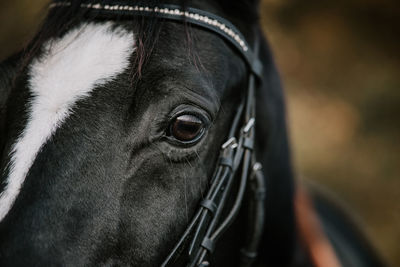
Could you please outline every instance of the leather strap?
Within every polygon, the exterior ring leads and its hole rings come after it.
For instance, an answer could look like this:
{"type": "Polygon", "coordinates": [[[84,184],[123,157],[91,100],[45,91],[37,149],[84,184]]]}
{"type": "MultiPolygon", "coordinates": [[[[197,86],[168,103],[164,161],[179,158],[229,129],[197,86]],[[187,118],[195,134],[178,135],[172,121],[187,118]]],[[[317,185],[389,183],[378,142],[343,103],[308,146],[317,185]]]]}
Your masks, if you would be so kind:
{"type": "MultiPolygon", "coordinates": [[[[199,26],[212,32],[217,33],[236,48],[246,63],[250,71],[260,80],[262,76],[262,64],[250,48],[244,37],[236,27],[227,20],[214,14],[199,9],[188,7],[182,10],[180,6],[174,5],[143,6],[133,5],[124,1],[123,4],[115,4],[119,1],[113,1],[109,0],[100,2],[90,1],[81,4],[81,9],[87,9],[87,14],[99,17],[114,18],[117,16],[141,16],[162,18],[174,21],[184,22],[199,26]]],[[[50,5],[50,9],[67,7],[71,6],[71,2],[67,1],[55,1],[50,5]]]]}

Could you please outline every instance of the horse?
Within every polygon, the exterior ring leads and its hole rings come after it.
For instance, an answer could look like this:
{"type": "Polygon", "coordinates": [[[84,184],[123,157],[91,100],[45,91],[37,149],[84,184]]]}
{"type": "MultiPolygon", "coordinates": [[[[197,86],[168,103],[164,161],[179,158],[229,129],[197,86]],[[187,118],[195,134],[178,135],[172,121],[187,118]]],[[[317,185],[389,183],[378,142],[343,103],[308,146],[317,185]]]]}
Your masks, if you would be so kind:
{"type": "MultiPolygon", "coordinates": [[[[0,192],[0,266],[210,266],[313,266],[306,251],[300,244],[294,208],[295,189],[285,117],[284,95],[271,51],[259,25],[258,0],[170,1],[56,1],[50,3],[49,12],[39,31],[25,50],[9,58],[0,64],[0,152],[1,185],[0,192]],[[217,244],[212,236],[221,237],[217,244]]],[[[336,231],[339,249],[348,239],[336,231]]],[[[360,263],[377,263],[360,252],[360,263]]],[[[322,210],[331,206],[321,200],[322,210]]],[[[348,229],[347,219],[341,222],[348,229]]]]}

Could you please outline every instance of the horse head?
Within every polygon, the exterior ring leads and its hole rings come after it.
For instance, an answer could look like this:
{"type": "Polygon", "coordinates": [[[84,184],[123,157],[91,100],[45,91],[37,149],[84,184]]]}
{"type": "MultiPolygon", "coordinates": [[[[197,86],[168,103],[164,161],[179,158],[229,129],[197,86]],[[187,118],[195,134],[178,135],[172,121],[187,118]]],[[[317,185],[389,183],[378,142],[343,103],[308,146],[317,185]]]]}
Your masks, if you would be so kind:
{"type": "MultiPolygon", "coordinates": [[[[161,264],[184,231],[209,186],[219,155],[221,144],[225,141],[239,104],[246,94],[249,71],[240,54],[225,40],[213,32],[183,23],[152,17],[134,17],[88,14],[80,1],[73,1],[66,5],[60,4],[50,10],[47,19],[25,55],[4,63],[1,68],[9,70],[2,80],[2,127],[1,132],[0,259],[1,265],[118,265],[153,266],[161,264]]],[[[233,5],[227,1],[192,1],[183,5],[182,10],[189,5],[221,16],[235,24],[249,42],[260,42],[260,57],[264,65],[261,86],[257,92],[256,156],[265,167],[264,173],[268,180],[267,212],[271,217],[267,222],[265,230],[266,241],[262,243],[265,258],[282,262],[292,245],[292,227],[291,175],[287,144],[282,97],[279,81],[268,47],[262,38],[256,38],[261,32],[255,15],[258,9],[255,2],[236,1],[233,5]]],[[[243,220],[238,220],[221,242],[225,245],[218,249],[228,265],[235,262],[235,257],[225,255],[239,250],[239,241],[244,239],[243,220]]]]}

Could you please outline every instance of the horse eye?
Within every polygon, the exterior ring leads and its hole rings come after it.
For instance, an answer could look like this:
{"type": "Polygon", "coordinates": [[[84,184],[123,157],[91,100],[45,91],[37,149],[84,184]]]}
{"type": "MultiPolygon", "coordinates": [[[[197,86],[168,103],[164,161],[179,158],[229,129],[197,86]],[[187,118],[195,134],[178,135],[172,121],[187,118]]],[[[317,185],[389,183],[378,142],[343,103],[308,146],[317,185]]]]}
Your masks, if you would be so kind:
{"type": "Polygon", "coordinates": [[[204,132],[204,125],[203,121],[194,115],[186,114],[184,115],[180,115],[173,119],[169,127],[169,135],[172,136],[179,141],[184,142],[189,142],[198,140],[204,132]]]}

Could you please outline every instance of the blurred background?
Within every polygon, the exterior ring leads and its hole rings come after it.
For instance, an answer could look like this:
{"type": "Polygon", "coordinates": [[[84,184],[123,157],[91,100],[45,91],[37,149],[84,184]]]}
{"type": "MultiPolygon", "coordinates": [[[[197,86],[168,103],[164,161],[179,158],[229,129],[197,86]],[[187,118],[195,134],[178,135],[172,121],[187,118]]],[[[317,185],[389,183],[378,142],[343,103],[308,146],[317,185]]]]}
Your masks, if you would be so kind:
{"type": "MultiPolygon", "coordinates": [[[[396,0],[338,0],[334,1],[300,0],[262,0],[261,10],[263,27],[271,45],[284,84],[287,100],[289,124],[294,161],[299,178],[320,184],[338,198],[357,219],[373,244],[391,266],[400,266],[400,91],[400,3],[396,0]]],[[[45,13],[48,0],[0,0],[0,61],[20,49],[33,35],[45,13]]]]}

